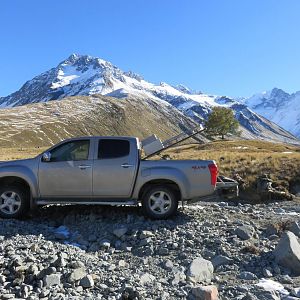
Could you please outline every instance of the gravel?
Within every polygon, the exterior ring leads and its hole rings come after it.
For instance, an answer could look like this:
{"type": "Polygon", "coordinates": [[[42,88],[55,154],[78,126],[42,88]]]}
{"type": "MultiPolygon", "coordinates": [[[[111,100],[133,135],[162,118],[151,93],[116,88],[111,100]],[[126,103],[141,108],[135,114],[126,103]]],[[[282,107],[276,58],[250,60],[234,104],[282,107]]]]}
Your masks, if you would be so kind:
{"type": "MultiPolygon", "coordinates": [[[[300,203],[296,201],[253,205],[219,202],[203,202],[181,209],[174,218],[162,221],[155,221],[144,218],[138,208],[123,207],[59,206],[41,207],[32,217],[25,220],[0,220],[0,299],[109,299],[199,299],[203,293],[218,295],[220,300],[233,299],[300,299],[300,277],[292,267],[298,265],[299,241],[297,236],[300,217],[300,203]],[[287,264],[277,257],[278,249],[288,249],[289,243],[294,252],[293,265],[287,264]]],[[[280,250],[280,255],[285,255],[284,251],[280,250]]]]}

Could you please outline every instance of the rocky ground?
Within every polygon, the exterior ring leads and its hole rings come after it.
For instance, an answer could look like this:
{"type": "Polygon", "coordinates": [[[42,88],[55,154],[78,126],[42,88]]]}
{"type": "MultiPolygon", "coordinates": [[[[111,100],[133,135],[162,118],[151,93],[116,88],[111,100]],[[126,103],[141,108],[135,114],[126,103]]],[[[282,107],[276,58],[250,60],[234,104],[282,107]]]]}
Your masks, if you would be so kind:
{"type": "Polygon", "coordinates": [[[300,229],[297,223],[300,219],[300,200],[296,201],[254,205],[219,202],[200,202],[195,205],[184,207],[174,218],[164,221],[152,221],[144,218],[139,209],[130,207],[52,206],[39,209],[32,217],[25,220],[0,220],[0,299],[6,299],[200,299],[206,299],[198,286],[213,285],[218,289],[220,299],[241,299],[245,300],[264,299],[300,299],[300,246],[295,235],[300,236],[300,229]],[[286,234],[287,230],[294,232],[286,234]]]}

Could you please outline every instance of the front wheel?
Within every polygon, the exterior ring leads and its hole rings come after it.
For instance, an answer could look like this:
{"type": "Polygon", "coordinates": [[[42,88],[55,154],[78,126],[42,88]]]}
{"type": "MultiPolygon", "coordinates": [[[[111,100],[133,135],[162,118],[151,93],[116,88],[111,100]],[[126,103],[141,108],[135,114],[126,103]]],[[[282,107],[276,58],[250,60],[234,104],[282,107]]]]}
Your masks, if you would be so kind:
{"type": "Polygon", "coordinates": [[[0,188],[0,217],[2,218],[9,219],[16,218],[24,216],[29,209],[29,193],[23,188],[19,186],[15,185],[9,185],[1,187],[0,188]]]}
{"type": "Polygon", "coordinates": [[[153,219],[165,219],[175,214],[176,210],[177,212],[179,197],[175,190],[170,187],[166,186],[153,186],[148,189],[144,195],[142,201],[142,209],[144,214],[153,219]]]}

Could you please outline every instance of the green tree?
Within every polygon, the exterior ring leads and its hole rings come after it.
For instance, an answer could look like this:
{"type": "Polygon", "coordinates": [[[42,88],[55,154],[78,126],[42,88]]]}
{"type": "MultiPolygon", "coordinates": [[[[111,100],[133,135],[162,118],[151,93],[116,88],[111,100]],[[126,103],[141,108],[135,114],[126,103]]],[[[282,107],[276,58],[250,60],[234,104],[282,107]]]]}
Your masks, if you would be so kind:
{"type": "Polygon", "coordinates": [[[213,107],[212,111],[209,115],[207,121],[205,122],[206,130],[207,134],[210,136],[221,136],[224,140],[224,136],[229,133],[235,134],[239,135],[241,133],[238,131],[239,123],[235,118],[233,111],[229,108],[219,107],[213,107]]]}

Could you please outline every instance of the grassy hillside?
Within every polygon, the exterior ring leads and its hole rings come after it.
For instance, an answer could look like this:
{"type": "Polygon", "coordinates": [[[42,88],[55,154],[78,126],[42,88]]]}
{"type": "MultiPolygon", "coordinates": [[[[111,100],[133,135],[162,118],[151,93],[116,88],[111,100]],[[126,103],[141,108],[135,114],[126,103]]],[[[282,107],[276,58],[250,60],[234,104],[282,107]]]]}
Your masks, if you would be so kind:
{"type": "Polygon", "coordinates": [[[45,147],[56,143],[61,140],[71,137],[90,135],[130,135],[144,138],[155,133],[163,139],[172,136],[177,133],[181,132],[181,126],[192,127],[196,125],[192,120],[182,114],[171,106],[166,104],[160,103],[150,99],[128,98],[119,99],[102,96],[95,95],[91,96],[79,96],[67,98],[62,101],[53,101],[0,110],[0,147],[10,148],[39,147],[45,147]]]}

